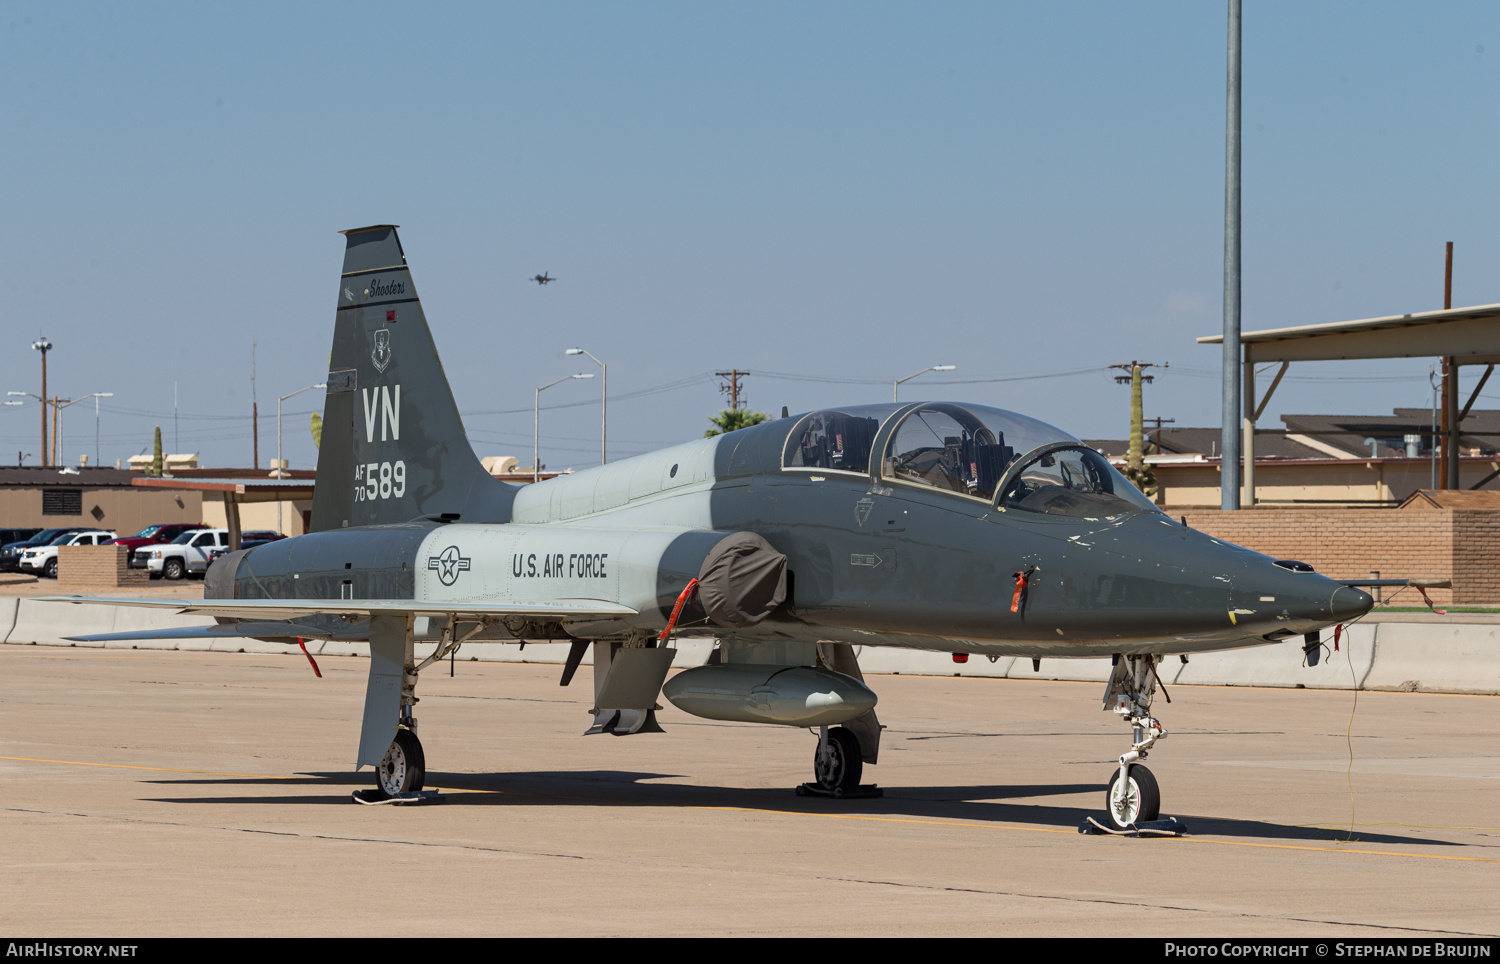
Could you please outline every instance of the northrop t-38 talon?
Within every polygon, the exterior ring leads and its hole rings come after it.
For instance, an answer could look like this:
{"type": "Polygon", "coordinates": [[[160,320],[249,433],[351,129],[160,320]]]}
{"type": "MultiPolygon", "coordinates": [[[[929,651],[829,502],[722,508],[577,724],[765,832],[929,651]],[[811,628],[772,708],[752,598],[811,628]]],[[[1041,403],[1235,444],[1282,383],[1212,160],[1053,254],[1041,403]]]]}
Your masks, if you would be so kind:
{"type": "Polygon", "coordinates": [[[563,686],[592,644],[595,697],[591,733],[632,734],[656,729],[658,696],[699,717],[803,727],[818,733],[811,789],[837,794],[855,787],[880,750],[875,694],[863,681],[854,648],[886,646],[997,656],[1113,658],[1104,707],[1120,715],[1134,735],[1106,790],[1109,818],[1120,828],[1157,818],[1160,805],[1156,781],[1140,762],[1166,732],[1151,711],[1164,656],[1238,648],[1309,634],[1368,612],[1373,599],[1295,563],[1271,559],[1187,528],[1163,514],[1097,453],[1064,431],[1010,411],[952,402],[858,405],[785,418],[530,485],[507,485],[484,471],[466,436],[393,225],[347,230],[310,534],[228,554],[209,569],[203,601],[115,600],[214,616],[218,625],[129,635],[236,635],[296,643],[298,638],[368,639],[372,656],[357,764],[375,766],[377,793],[394,796],[421,789],[425,768],[414,710],[419,674],[469,640],[544,639],[572,641],[563,686]],[[674,625],[719,640],[708,663],[668,677],[674,625]]]}

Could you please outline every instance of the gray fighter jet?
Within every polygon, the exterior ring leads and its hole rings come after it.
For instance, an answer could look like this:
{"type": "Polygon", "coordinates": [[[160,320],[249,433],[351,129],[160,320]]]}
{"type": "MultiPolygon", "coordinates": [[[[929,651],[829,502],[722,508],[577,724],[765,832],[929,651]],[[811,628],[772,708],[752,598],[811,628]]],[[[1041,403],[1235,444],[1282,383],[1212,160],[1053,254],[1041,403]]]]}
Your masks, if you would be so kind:
{"type": "Polygon", "coordinates": [[[1106,793],[1109,817],[1120,828],[1157,818],[1161,799],[1155,780],[1140,761],[1166,732],[1152,712],[1159,662],[1167,656],[1244,647],[1312,633],[1368,612],[1373,599],[1294,562],[1276,560],[1198,533],[1163,514],[1102,457],[1073,436],[1036,419],[990,407],[950,402],[856,405],[785,418],[531,485],[507,485],[485,472],[467,439],[393,225],[350,229],[340,284],[310,534],[225,555],[208,571],[204,601],[115,600],[214,616],[218,625],[165,634],[251,636],[296,644],[297,638],[368,639],[372,654],[357,765],[375,766],[377,794],[402,796],[422,788],[426,766],[413,709],[418,676],[470,639],[570,640],[564,686],[592,645],[595,695],[591,733],[622,735],[654,730],[658,696],[699,717],[802,727],[818,733],[810,790],[841,794],[858,789],[864,765],[878,761],[880,729],[855,647],[897,647],[992,656],[1110,658],[1114,666],[1103,704],[1133,730],[1131,748],[1117,759],[1106,793]],[[667,679],[673,630],[718,638],[711,660],[667,679]]]}

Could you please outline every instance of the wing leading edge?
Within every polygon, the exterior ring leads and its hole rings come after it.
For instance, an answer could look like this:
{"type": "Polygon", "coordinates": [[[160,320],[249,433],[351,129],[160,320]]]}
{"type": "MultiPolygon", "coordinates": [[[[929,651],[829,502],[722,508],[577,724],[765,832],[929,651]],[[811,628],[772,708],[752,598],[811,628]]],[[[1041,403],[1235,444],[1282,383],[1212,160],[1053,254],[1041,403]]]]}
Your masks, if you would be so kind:
{"type": "Polygon", "coordinates": [[[638,611],[621,604],[595,599],[522,600],[500,603],[417,600],[410,599],[366,600],[291,600],[271,599],[179,600],[119,597],[41,596],[37,601],[82,604],[96,604],[170,610],[180,614],[198,614],[241,619],[290,619],[311,615],[335,615],[365,618],[378,615],[441,614],[459,618],[512,616],[591,617],[634,616],[638,611]]]}

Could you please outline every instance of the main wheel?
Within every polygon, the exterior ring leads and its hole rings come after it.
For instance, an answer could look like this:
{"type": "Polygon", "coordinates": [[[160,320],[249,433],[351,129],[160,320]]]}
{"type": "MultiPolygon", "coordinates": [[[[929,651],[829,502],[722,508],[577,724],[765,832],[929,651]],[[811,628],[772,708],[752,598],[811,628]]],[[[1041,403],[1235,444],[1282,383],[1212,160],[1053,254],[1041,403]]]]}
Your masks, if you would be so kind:
{"type": "Polygon", "coordinates": [[[165,579],[172,580],[178,580],[182,578],[184,574],[184,566],[182,560],[173,558],[164,561],[162,573],[165,579]]]}
{"type": "Polygon", "coordinates": [[[837,727],[829,731],[827,759],[815,748],[814,763],[815,782],[820,787],[837,795],[859,787],[862,774],[862,754],[857,737],[850,729],[837,727]]]}
{"type": "Polygon", "coordinates": [[[48,561],[45,566],[44,573],[47,578],[57,578],[58,570],[58,560],[54,558],[48,561]]]}
{"type": "Polygon", "coordinates": [[[1121,785],[1119,770],[1115,769],[1106,794],[1106,807],[1111,824],[1117,829],[1128,829],[1136,824],[1158,819],[1160,808],[1160,795],[1158,785],[1151,771],[1142,765],[1134,764],[1129,767],[1126,781],[1121,785]]]}
{"type": "Polygon", "coordinates": [[[421,745],[415,734],[406,729],[400,729],[375,773],[377,789],[387,797],[423,789],[425,777],[425,759],[421,745]]]}

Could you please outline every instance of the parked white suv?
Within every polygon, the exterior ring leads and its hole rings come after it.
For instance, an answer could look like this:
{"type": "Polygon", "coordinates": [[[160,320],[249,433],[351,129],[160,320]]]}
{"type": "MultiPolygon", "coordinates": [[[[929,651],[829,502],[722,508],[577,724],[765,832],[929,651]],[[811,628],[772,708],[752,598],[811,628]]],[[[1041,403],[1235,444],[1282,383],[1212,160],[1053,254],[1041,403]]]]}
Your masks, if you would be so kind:
{"type": "Polygon", "coordinates": [[[58,570],[58,552],[60,547],[65,546],[100,545],[111,541],[116,538],[116,532],[101,530],[93,530],[65,534],[60,536],[50,544],[24,550],[18,560],[18,566],[21,570],[35,573],[51,578],[56,578],[58,570]]]}
{"type": "Polygon", "coordinates": [[[181,579],[188,573],[203,574],[216,556],[226,553],[228,546],[228,529],[198,529],[184,532],[170,543],[145,547],[136,550],[135,561],[137,565],[143,560],[152,578],[162,577],[171,580],[181,579]]]}

